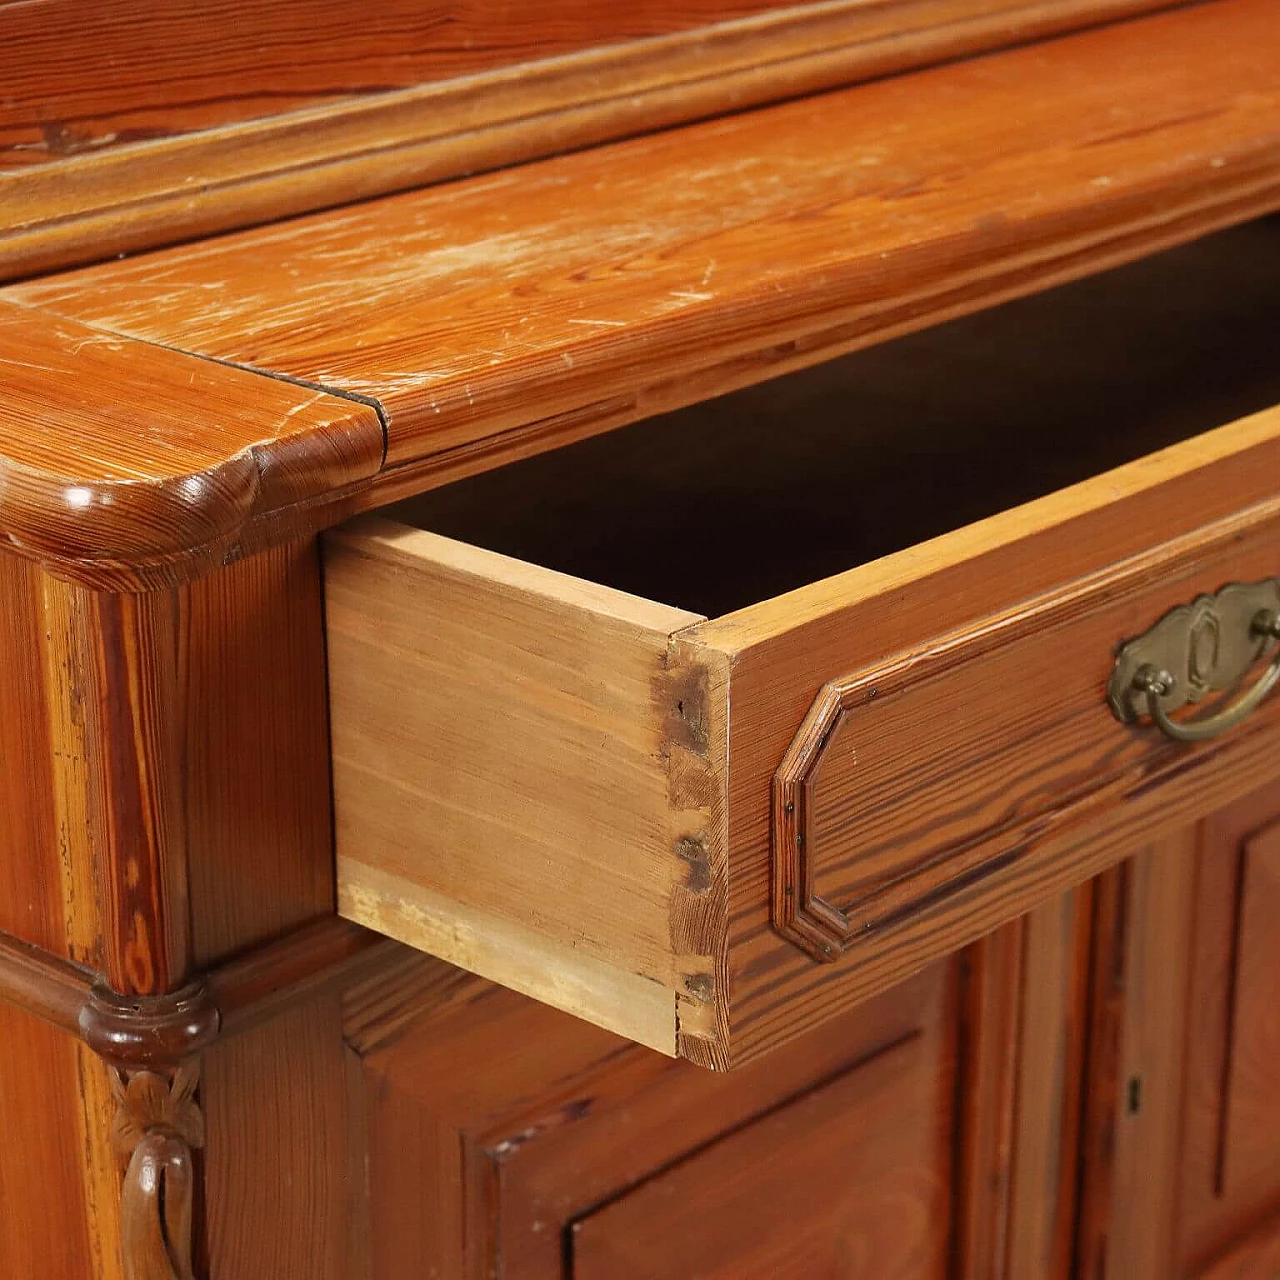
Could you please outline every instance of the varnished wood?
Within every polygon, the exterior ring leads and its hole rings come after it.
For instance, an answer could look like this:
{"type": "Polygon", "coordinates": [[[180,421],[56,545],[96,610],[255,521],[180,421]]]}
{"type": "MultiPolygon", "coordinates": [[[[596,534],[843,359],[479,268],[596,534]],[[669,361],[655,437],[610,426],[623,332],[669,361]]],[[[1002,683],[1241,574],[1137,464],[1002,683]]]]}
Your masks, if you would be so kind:
{"type": "Polygon", "coordinates": [[[345,1280],[345,1234],[351,1186],[346,1162],[346,1079],[338,994],[329,991],[216,1046],[204,1056],[200,1100],[207,1126],[203,1166],[206,1212],[198,1274],[247,1280],[345,1280]]]}
{"type": "Polygon", "coordinates": [[[1108,881],[1103,910],[1116,909],[1103,926],[1096,977],[1092,1058],[1087,1087],[1086,1147],[1081,1174],[1086,1206],[1081,1225],[1079,1266],[1090,1274],[1108,1277],[1175,1274],[1179,1232],[1176,1170],[1180,1156],[1187,1004],[1191,991],[1193,914],[1198,832],[1193,825],[1135,857],[1121,880],[1108,881]],[[1107,945],[1121,935],[1122,945],[1107,945]]]}
{"type": "MultiPolygon", "coordinates": [[[[96,1280],[120,1280],[119,1267],[103,1266],[95,1231],[95,1217],[91,1178],[86,1177],[87,1152],[81,1145],[81,1095],[75,1042],[62,1032],[40,1022],[22,1010],[0,1004],[0,1030],[6,1049],[0,1060],[0,1102],[5,1114],[5,1150],[0,1155],[0,1191],[9,1223],[0,1233],[0,1265],[7,1276],[92,1276],[96,1280]]],[[[96,1138],[105,1146],[105,1128],[96,1138]]]]}
{"type": "Polygon", "coordinates": [[[0,809],[0,930],[57,954],[68,955],[61,880],[56,871],[58,808],[55,797],[54,735],[46,707],[42,649],[38,641],[44,620],[41,593],[43,575],[37,566],[12,556],[0,557],[0,785],[4,788],[0,809]]]}
{"type": "Polygon", "coordinates": [[[1004,1280],[1010,1236],[1009,1207],[1016,1132],[1017,1077],[1021,1032],[1025,920],[1016,920],[967,950],[963,957],[962,1039],[967,1049],[961,1061],[959,1092],[964,1138],[959,1167],[964,1180],[963,1211],[956,1223],[957,1274],[970,1279],[1004,1280]]]}
{"type": "MultiPolygon", "coordinates": [[[[1247,1134],[1231,1124],[1232,1086],[1249,1078],[1237,1072],[1232,1060],[1238,1048],[1245,1062],[1257,1061],[1255,1046],[1265,1044],[1271,1022],[1236,1025],[1233,1020],[1237,979],[1244,975],[1247,985],[1258,977],[1238,965],[1256,958],[1243,952],[1241,925],[1246,918],[1248,850],[1253,840],[1275,826],[1278,809],[1274,782],[1203,822],[1198,838],[1199,854],[1194,888],[1195,920],[1190,959],[1191,979],[1184,1048],[1186,1072],[1181,1119],[1181,1147],[1177,1166],[1178,1228],[1176,1265],[1193,1274],[1225,1253],[1274,1214],[1280,1199],[1280,1168],[1266,1158],[1277,1151],[1274,1099],[1266,1100],[1265,1089],[1251,1092],[1256,1109],[1247,1134]],[[1229,1177],[1233,1162],[1240,1159],[1253,1175],[1246,1179],[1229,1177]],[[1243,1138],[1243,1148],[1233,1152],[1231,1140],[1243,1138]]],[[[1249,1104],[1249,1093],[1237,1101],[1249,1104]]]]}
{"type": "Polygon", "coordinates": [[[1240,850],[1239,904],[1233,961],[1227,1074],[1224,1084],[1221,1183],[1226,1195],[1259,1184],[1280,1182],[1280,1011],[1274,986],[1280,973],[1280,939],[1274,924],[1280,914],[1280,825],[1278,821],[1250,835],[1240,850]]]}
{"type": "MultiPolygon", "coordinates": [[[[387,462],[378,487],[348,500],[368,504],[691,401],[1177,242],[1276,206],[1277,104],[1272,73],[1276,32],[1266,0],[1225,0],[614,146],[201,245],[10,288],[3,298],[149,342],[377,399],[389,426],[387,462]],[[760,277],[761,245],[767,245],[768,283],[760,277]],[[904,222],[900,191],[915,191],[904,222]],[[565,200],[570,191],[592,191],[591,200],[565,200]],[[998,225],[981,214],[999,206],[998,225]]],[[[369,445],[355,447],[358,463],[334,442],[301,477],[282,465],[281,484],[297,505],[294,517],[255,522],[239,541],[247,547],[316,527],[315,490],[368,477],[369,445]]],[[[242,526],[244,513],[222,504],[202,517],[205,532],[242,526]]],[[[22,345],[59,346],[29,312],[22,345]]],[[[243,443],[273,439],[281,418],[261,415],[243,443]]],[[[342,421],[363,423],[361,406],[343,405],[342,421]]],[[[48,497],[24,528],[57,504],[48,497]]]]}
{"type": "MultiPolygon", "coordinates": [[[[588,1280],[657,1280],[682,1273],[726,1278],[802,1277],[839,1274],[854,1280],[901,1280],[944,1275],[948,1229],[946,1182],[937,1175],[946,1141],[950,1101],[932,1095],[930,1071],[936,1069],[921,1044],[913,1040],[890,1048],[804,1098],[736,1132],[574,1225],[572,1250],[574,1274],[588,1280]]],[[[945,1074],[935,1084],[945,1091],[945,1074]]]]}
{"type": "MultiPolygon", "coordinates": [[[[955,985],[948,965],[933,970],[841,1022],[834,1034],[808,1037],[756,1066],[724,1079],[661,1058],[596,1028],[474,979],[410,1023],[396,1018],[396,1035],[363,1052],[360,1065],[370,1135],[372,1276],[395,1276],[407,1262],[458,1280],[500,1272],[516,1280],[538,1280],[561,1275],[564,1232],[577,1220],[757,1117],[786,1113],[787,1105],[829,1079],[853,1079],[869,1057],[906,1038],[932,1066],[916,1075],[911,1106],[934,1108],[939,1119],[952,1105],[944,1090],[953,1070],[955,985]]],[[[920,1173],[927,1186],[951,1185],[945,1160],[920,1173]]],[[[353,1001],[348,1014],[370,1027],[361,1001],[353,1001]]],[[[714,1205],[714,1191],[702,1185],[697,1198],[714,1205]]],[[[884,1151],[887,1169],[905,1148],[884,1151]]],[[[371,986],[361,999],[377,998],[371,986]]]]}
{"type": "Polygon", "coordinates": [[[1280,1269],[1280,1218],[1273,1218],[1258,1226],[1243,1239],[1233,1245],[1204,1269],[1196,1273],[1195,1280],[1272,1280],[1280,1269]]]}
{"type": "Polygon", "coordinates": [[[128,1163],[121,1198],[121,1241],[126,1280],[193,1280],[193,1221],[195,1186],[194,1152],[204,1145],[204,1122],[194,1097],[199,1071],[188,1063],[169,1075],[142,1070],[115,1079],[117,1108],[112,1139],[128,1163]]]}
{"type": "Polygon", "coordinates": [[[255,519],[368,479],[381,464],[383,441],[377,414],[371,406],[276,379],[266,378],[36,313],[27,307],[0,300],[0,371],[6,396],[0,427],[0,475],[3,479],[2,528],[13,548],[71,566],[82,562],[86,575],[110,583],[114,574],[160,573],[174,560],[207,570],[219,564],[255,519]]]}
{"type": "Polygon", "coordinates": [[[1003,1260],[1007,1277],[1035,1276],[1040,1280],[1068,1280],[1072,1276],[1078,1194],[1081,1088],[1087,1033],[1091,928],[1091,885],[1054,898],[1024,917],[1016,1091],[1017,1107],[1010,1177],[1007,1250],[1003,1260]]]}
{"type": "Polygon", "coordinates": [[[186,637],[184,743],[188,888],[192,904],[191,944],[194,963],[205,968],[228,956],[266,942],[331,911],[334,899],[324,627],[318,549],[312,541],[273,548],[190,584],[182,598],[186,637]]]}
{"type": "Polygon", "coordinates": [[[498,11],[469,2],[442,15],[403,3],[367,11],[336,0],[296,0],[266,8],[255,0],[241,0],[212,23],[198,5],[120,3],[86,12],[64,0],[44,0],[6,15],[0,25],[0,77],[10,88],[0,119],[0,198],[12,221],[0,231],[0,274],[28,274],[341,203],[569,149],[1159,7],[1157,0],[904,0],[787,6],[748,0],[700,0],[695,5],[646,0],[622,10],[562,0],[498,11]],[[57,60],[36,54],[55,45],[57,60]]]}
{"type": "Polygon", "coordinates": [[[1251,880],[1244,874],[1253,858],[1264,868],[1278,809],[1274,781],[1200,821],[1193,818],[1106,877],[1096,889],[1092,1024],[1085,1087],[1076,1272],[1095,1277],[1268,1275],[1275,1256],[1275,1207],[1280,1201],[1280,1167],[1276,1161],[1276,1109],[1267,1053],[1271,1010],[1246,1007],[1261,987],[1274,991],[1275,965],[1266,963],[1270,933],[1248,929],[1250,887],[1259,893],[1254,908],[1270,917],[1265,870],[1251,880]],[[1232,1120],[1233,1086],[1239,1086],[1243,1122],[1232,1120]]]}

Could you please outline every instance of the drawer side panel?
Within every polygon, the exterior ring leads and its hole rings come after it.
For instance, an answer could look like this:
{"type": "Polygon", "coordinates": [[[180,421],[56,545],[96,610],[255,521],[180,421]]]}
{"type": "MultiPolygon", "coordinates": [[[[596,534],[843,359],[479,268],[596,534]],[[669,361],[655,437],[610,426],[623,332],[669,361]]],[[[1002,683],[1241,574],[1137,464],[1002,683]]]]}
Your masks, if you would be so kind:
{"type": "Polygon", "coordinates": [[[696,672],[668,670],[669,635],[693,616],[404,527],[374,520],[344,531],[327,542],[326,574],[339,900],[342,915],[657,1048],[676,1052],[676,993],[697,996],[713,963],[705,951],[726,933],[722,915],[702,913],[691,930],[688,894],[723,905],[727,897],[712,865],[693,855],[713,788],[706,775],[705,719],[708,681],[696,672]]]}

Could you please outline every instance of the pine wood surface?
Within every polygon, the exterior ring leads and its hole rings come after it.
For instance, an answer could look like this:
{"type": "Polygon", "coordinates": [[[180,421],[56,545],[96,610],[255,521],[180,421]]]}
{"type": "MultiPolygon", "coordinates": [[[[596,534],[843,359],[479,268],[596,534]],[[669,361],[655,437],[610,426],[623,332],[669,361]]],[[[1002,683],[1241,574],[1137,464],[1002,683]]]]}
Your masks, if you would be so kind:
{"type": "Polygon", "coordinates": [[[1250,1277],[1272,1275],[1277,1254],[1276,1209],[1280,1199],[1274,1060],[1274,930],[1257,928],[1257,917],[1271,918],[1270,860],[1275,851],[1277,800],[1272,782],[1205,817],[1197,816],[1152,844],[1095,885],[1093,990],[1079,1175],[1082,1200],[1075,1257],[1078,1273],[1113,1280],[1135,1276],[1250,1277]]]}
{"type": "MultiPolygon", "coordinates": [[[[943,964],[840,1022],[829,1034],[809,1036],[756,1067],[722,1078],[638,1049],[597,1028],[471,978],[469,995],[457,990],[374,1046],[359,1045],[358,1077],[368,1138],[372,1249],[367,1274],[377,1278],[395,1275],[408,1259],[445,1277],[480,1277],[498,1270],[516,1280],[560,1276],[573,1225],[638,1186],[661,1179],[759,1117],[782,1116],[828,1081],[845,1080],[856,1093],[878,1054],[896,1044],[917,1052],[921,1069],[910,1074],[909,1105],[941,1119],[953,1111],[958,1029],[956,968],[943,964]]],[[[887,1169],[913,1162],[922,1182],[942,1191],[944,1216],[965,1194],[952,1180],[944,1143],[925,1152],[888,1143],[869,1164],[887,1169]]],[[[348,1016],[371,1028],[362,1006],[369,992],[348,1001],[348,1016]]],[[[715,1187],[700,1180],[693,1202],[711,1210],[715,1187]]],[[[855,1201],[847,1207],[851,1223],[875,1228],[855,1201]]],[[[716,1229],[706,1235],[731,1253],[734,1234],[716,1229]]],[[[825,1227],[814,1247],[827,1247],[825,1227]]]]}
{"type": "MultiPolygon", "coordinates": [[[[324,511],[320,493],[363,482],[377,466],[374,426],[362,405],[318,399],[289,422],[332,413],[312,431],[289,432],[291,463],[266,472],[255,510],[279,516],[246,524],[246,479],[201,508],[182,537],[183,481],[281,433],[277,411],[247,410],[256,424],[235,442],[201,433],[186,470],[162,456],[134,459],[176,513],[162,548],[195,550],[216,533],[240,549],[312,529],[328,517],[746,383],[1177,242],[1277,204],[1277,31],[1266,0],[1222,0],[1115,26],[288,223],[13,287],[2,298],[145,342],[317,384],[332,395],[372,397],[387,425],[387,459],[376,487],[324,511]]],[[[82,422],[47,469],[74,484],[83,464],[71,440],[98,429],[120,449],[124,427],[82,422]]],[[[113,535],[136,560],[155,555],[154,534],[135,513],[113,535]]],[[[7,531],[59,515],[62,487],[28,512],[0,509],[7,531]]],[[[27,312],[17,351],[67,346],[27,312]]],[[[1,456],[25,450],[30,418],[18,413],[1,456]]],[[[261,378],[251,385],[269,401],[295,393],[261,378]]],[[[95,343],[79,352],[97,371],[106,354],[95,343]]],[[[73,543],[42,550],[74,562],[81,553],[73,543]]],[[[99,371],[94,403],[114,375],[99,371]]]]}
{"type": "Polygon", "coordinates": [[[42,0],[0,9],[0,81],[10,89],[0,108],[0,276],[27,275],[365,198],[876,76],[1161,7],[1160,0],[840,0],[798,6],[727,0],[644,0],[621,7],[557,0],[521,5],[364,5],[346,0],[233,0],[220,6],[115,0],[86,9],[72,0],[42,0]]]}
{"type": "Polygon", "coordinates": [[[622,11],[577,0],[546,0],[521,11],[471,1],[445,7],[395,0],[371,10],[339,0],[237,0],[221,7],[208,2],[114,0],[88,11],[64,0],[41,0],[0,9],[4,39],[0,70],[7,91],[0,123],[0,164],[35,166],[67,156],[267,116],[347,96],[362,96],[545,57],[595,43],[609,43],[691,28],[780,6],[762,0],[698,0],[678,5],[666,0],[641,0],[622,11]]]}
{"type": "Polygon", "coordinates": [[[945,1075],[937,1082],[943,1098],[930,1097],[928,1085],[936,1067],[922,1045],[913,1040],[892,1047],[800,1101],[737,1132],[578,1223],[573,1232],[574,1274],[586,1280],[657,1280],[679,1274],[751,1280],[830,1274],[869,1280],[900,1280],[944,1274],[948,1233],[946,1159],[950,1120],[945,1075]],[[708,1186],[718,1188],[713,1200],[704,1198],[708,1186]]]}
{"type": "Polygon", "coordinates": [[[1116,723],[1101,701],[1117,642],[1225,580],[1258,581],[1273,571],[1279,533],[1269,485],[1280,443],[1280,415],[1270,410],[920,546],[717,620],[680,626],[680,612],[382,520],[354,525],[333,541],[328,564],[341,904],[352,917],[473,968],[492,929],[519,923],[527,957],[506,977],[486,958],[481,971],[538,992],[620,1030],[656,1026],[612,985],[587,1003],[550,980],[574,949],[677,995],[682,1053],[739,1064],[1100,870],[1151,821],[1175,822],[1183,804],[1222,803],[1259,781],[1277,709],[1265,703],[1244,727],[1194,753],[1203,789],[1187,787],[1188,754],[1151,732],[1116,723]],[[776,832],[769,783],[825,678],[878,694],[862,698],[848,721],[850,771],[831,766],[837,802],[875,794],[860,840],[848,842],[842,821],[813,854],[834,901],[865,920],[843,961],[822,965],[773,930],[769,906],[776,832]],[[873,839],[884,839],[885,886],[857,887],[873,839]],[[1045,663],[1059,673],[1054,704],[1027,725],[1027,707],[1042,704],[1045,663]],[[971,735],[973,706],[981,704],[991,737],[971,735]],[[921,808],[934,819],[903,826],[921,808]]]}
{"type": "Polygon", "coordinates": [[[54,320],[23,305],[0,300],[0,367],[4,396],[0,475],[4,530],[12,546],[38,557],[89,562],[105,575],[119,566],[162,566],[173,558],[215,567],[253,519],[368,479],[382,463],[382,432],[375,410],[367,405],[174,352],[153,343],[120,338],[77,322],[54,320]]]}

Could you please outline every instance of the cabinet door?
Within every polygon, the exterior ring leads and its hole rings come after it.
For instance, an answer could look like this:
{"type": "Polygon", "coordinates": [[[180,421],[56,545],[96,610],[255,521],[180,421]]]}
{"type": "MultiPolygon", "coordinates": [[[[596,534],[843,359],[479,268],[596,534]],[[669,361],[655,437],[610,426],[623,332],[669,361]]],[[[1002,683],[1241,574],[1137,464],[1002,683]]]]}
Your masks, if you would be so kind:
{"type": "Polygon", "coordinates": [[[1280,1274],[1280,930],[1280,788],[1273,785],[1146,850],[1108,878],[1098,922],[1080,1259],[1081,1273],[1092,1277],[1270,1277],[1280,1274]]]}
{"type": "Polygon", "coordinates": [[[601,1029],[411,952],[400,976],[348,992],[346,1013],[353,1105],[351,1168],[362,1170],[352,1280],[400,1277],[609,1280],[836,1276],[846,1280],[994,1279],[1017,1274],[1021,1259],[1054,1257],[1073,1218],[1074,1156],[1063,1143],[1075,1126],[1062,1101],[1076,1096],[1072,1025],[1050,1016],[1051,1002],[1078,990],[1074,962],[1081,917],[1072,895],[742,1069],[722,1076],[656,1054],[601,1029]],[[1013,1219],[1029,1224],[1019,1240],[1013,1219]]]}
{"type": "Polygon", "coordinates": [[[668,1280],[676,1276],[758,1280],[787,1276],[875,1277],[879,1280],[944,1275],[947,1238],[950,1107],[938,1099],[939,1065],[922,1035],[911,1035],[801,1098],[746,1125],[573,1224],[572,1249],[574,1280],[668,1280]]]}

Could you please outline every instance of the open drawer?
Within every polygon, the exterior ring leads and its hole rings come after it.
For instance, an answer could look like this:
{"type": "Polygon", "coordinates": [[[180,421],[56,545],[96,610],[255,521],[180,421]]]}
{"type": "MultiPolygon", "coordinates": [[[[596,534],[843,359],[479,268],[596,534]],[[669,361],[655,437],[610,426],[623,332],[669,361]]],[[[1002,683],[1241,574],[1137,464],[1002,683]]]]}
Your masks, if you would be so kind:
{"type": "Polygon", "coordinates": [[[1280,298],[1280,223],[1256,223],[1145,261],[440,489],[329,535],[325,567],[341,914],[657,1048],[712,1066],[736,1065],[842,1010],[1108,865],[1170,824],[1184,822],[1280,773],[1280,696],[1264,700],[1227,733],[1186,744],[1152,723],[1131,655],[1112,709],[1107,694],[1121,648],[1185,605],[1150,643],[1176,687],[1151,695],[1173,721],[1208,715],[1261,675],[1275,642],[1254,625],[1279,595],[1280,462],[1280,298]],[[1259,584],[1243,604],[1221,587],[1259,584]]]}

